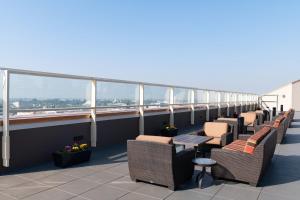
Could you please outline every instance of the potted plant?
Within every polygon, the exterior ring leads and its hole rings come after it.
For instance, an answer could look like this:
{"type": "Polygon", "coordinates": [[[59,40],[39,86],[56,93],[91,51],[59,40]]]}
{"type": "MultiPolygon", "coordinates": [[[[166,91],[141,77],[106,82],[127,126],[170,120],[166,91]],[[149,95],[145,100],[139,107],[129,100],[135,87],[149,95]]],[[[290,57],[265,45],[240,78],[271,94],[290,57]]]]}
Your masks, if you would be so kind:
{"type": "Polygon", "coordinates": [[[91,149],[89,148],[87,144],[82,144],[74,143],[73,145],[69,146],[65,146],[63,150],[60,150],[53,153],[53,158],[55,166],[64,168],[72,165],[77,164],[91,160],[90,159],[91,153],[91,149]]]}
{"type": "Polygon", "coordinates": [[[164,136],[168,137],[172,137],[176,136],[178,132],[178,128],[176,128],[176,127],[172,125],[166,124],[161,130],[161,135],[164,136]]]}

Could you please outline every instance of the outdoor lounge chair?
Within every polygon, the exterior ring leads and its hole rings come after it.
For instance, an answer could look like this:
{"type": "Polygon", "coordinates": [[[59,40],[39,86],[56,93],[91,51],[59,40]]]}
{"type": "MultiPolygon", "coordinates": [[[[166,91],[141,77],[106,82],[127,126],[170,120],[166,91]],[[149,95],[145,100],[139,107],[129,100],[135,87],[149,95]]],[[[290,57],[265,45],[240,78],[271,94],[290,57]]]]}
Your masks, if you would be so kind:
{"type": "Polygon", "coordinates": [[[277,131],[277,144],[283,143],[282,142],[286,134],[287,129],[288,125],[288,119],[282,115],[279,115],[274,121],[270,122],[269,121],[257,127],[257,129],[260,129],[261,127],[268,126],[276,129],[277,131]]]}
{"type": "Polygon", "coordinates": [[[234,180],[248,183],[253,186],[257,186],[265,172],[274,154],[275,149],[276,145],[276,129],[272,129],[271,127],[262,127],[258,132],[248,138],[246,141],[242,140],[237,140],[221,149],[211,149],[211,158],[216,161],[218,161],[216,165],[212,167],[212,175],[216,178],[234,180]]]}
{"type": "Polygon", "coordinates": [[[228,124],[233,128],[232,133],[233,131],[233,140],[237,140],[239,134],[243,134],[244,132],[244,119],[243,117],[239,117],[237,118],[218,118],[218,119],[214,121],[217,122],[223,122],[228,124]]]}
{"type": "Polygon", "coordinates": [[[227,123],[223,122],[206,122],[204,125],[204,129],[202,129],[199,133],[198,131],[198,135],[205,136],[209,136],[214,138],[206,143],[206,145],[208,145],[216,147],[221,147],[226,145],[232,142],[233,140],[233,134],[230,127],[227,123]]]}
{"type": "Polygon", "coordinates": [[[160,185],[167,186],[169,189],[174,190],[179,186],[191,178],[193,174],[194,170],[194,166],[192,160],[195,156],[195,151],[192,149],[186,149],[176,154],[175,147],[172,141],[172,138],[166,137],[141,135],[136,138],[136,140],[128,140],[127,143],[128,163],[130,175],[131,179],[135,181],[143,181],[160,185]]]}
{"type": "Polygon", "coordinates": [[[249,112],[245,113],[241,113],[240,116],[240,117],[244,117],[244,125],[246,128],[248,133],[249,132],[254,132],[255,128],[257,124],[257,114],[254,112],[249,112]]]}

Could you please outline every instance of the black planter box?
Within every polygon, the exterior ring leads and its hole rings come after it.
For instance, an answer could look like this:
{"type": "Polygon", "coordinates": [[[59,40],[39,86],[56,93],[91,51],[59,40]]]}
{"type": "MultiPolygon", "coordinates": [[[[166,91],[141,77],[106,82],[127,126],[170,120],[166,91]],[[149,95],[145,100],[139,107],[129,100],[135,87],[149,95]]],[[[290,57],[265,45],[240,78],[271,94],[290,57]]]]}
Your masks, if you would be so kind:
{"type": "Polygon", "coordinates": [[[55,166],[63,168],[73,165],[89,161],[90,159],[91,154],[91,150],[89,149],[86,150],[77,152],[60,152],[60,151],[53,153],[53,158],[55,166]]]}
{"type": "Polygon", "coordinates": [[[178,128],[174,128],[170,130],[164,129],[161,130],[161,136],[170,137],[172,137],[177,136],[178,132],[178,128]]]}

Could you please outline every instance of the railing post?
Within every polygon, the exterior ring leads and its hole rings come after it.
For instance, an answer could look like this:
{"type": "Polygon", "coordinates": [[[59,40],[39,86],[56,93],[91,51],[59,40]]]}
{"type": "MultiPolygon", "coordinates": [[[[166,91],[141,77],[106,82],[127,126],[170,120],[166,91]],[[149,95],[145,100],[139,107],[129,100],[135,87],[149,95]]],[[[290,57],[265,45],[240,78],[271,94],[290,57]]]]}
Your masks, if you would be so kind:
{"type": "Polygon", "coordinates": [[[191,125],[194,125],[195,123],[195,106],[194,108],[195,100],[195,95],[196,91],[193,89],[189,91],[191,92],[190,95],[190,100],[191,116],[191,125]]]}
{"type": "Polygon", "coordinates": [[[139,116],[140,114],[139,123],[139,131],[140,135],[143,135],[144,133],[144,86],[143,84],[139,84],[139,116]]]}
{"type": "Polygon", "coordinates": [[[96,147],[97,145],[97,130],[96,113],[97,112],[96,105],[96,100],[97,86],[97,82],[96,80],[92,80],[91,89],[91,145],[92,147],[96,147]]]}
{"type": "Polygon", "coordinates": [[[171,86],[169,89],[169,106],[170,114],[170,118],[169,122],[171,126],[174,126],[174,104],[173,106],[174,102],[174,90],[171,86]]]}
{"type": "Polygon", "coordinates": [[[5,167],[9,167],[10,163],[10,145],[9,126],[9,89],[10,75],[8,70],[4,70],[3,73],[3,126],[2,145],[2,152],[3,166],[5,167]]]}
{"type": "Polygon", "coordinates": [[[230,93],[226,93],[227,109],[227,115],[229,118],[230,114],[230,93]]]}
{"type": "Polygon", "coordinates": [[[207,102],[207,106],[206,104],[207,108],[206,117],[206,121],[208,121],[209,123],[210,119],[210,103],[209,105],[210,101],[210,95],[209,91],[206,91],[207,95],[206,94],[207,100],[206,99],[207,102]]]}
{"type": "Polygon", "coordinates": [[[221,92],[219,92],[217,93],[218,107],[218,117],[222,116],[221,115],[221,92]]]}

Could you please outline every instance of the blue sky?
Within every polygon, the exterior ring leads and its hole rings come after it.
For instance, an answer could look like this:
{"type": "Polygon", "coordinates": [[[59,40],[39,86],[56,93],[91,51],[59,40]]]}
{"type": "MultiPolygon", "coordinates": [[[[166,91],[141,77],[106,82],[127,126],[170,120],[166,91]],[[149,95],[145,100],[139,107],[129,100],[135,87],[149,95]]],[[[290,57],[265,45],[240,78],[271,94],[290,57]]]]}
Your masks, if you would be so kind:
{"type": "Polygon", "coordinates": [[[8,67],[104,77],[191,86],[206,88],[221,89],[262,93],[281,85],[300,78],[300,1],[292,0],[259,0],[255,1],[227,0],[192,1],[160,0],[145,1],[141,0],[119,0],[95,1],[87,0],[77,1],[69,0],[29,1],[0,1],[0,65],[8,67]]]}

